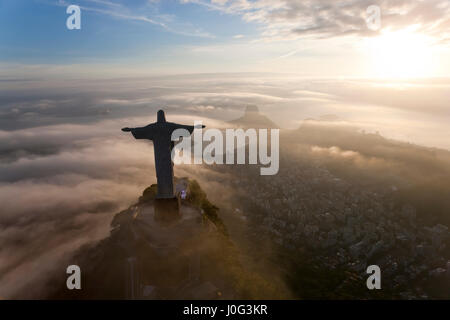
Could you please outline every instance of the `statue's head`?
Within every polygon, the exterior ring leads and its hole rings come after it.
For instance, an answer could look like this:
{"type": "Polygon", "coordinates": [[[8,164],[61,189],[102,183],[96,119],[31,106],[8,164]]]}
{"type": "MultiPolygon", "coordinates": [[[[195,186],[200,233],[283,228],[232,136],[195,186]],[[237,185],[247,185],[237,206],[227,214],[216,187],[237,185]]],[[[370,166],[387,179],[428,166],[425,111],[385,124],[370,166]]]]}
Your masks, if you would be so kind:
{"type": "Polygon", "coordinates": [[[157,122],[166,122],[165,115],[164,111],[163,110],[159,110],[157,113],[157,122]]]}

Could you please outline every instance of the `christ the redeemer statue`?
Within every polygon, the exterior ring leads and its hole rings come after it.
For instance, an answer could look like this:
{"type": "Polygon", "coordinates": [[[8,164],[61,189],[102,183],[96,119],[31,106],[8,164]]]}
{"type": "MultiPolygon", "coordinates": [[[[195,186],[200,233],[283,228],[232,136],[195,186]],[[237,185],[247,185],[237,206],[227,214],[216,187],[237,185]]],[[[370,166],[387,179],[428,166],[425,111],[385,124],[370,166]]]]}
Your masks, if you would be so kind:
{"type": "MultiPolygon", "coordinates": [[[[172,133],[178,129],[186,129],[191,135],[195,127],[194,126],[184,125],[168,122],[166,121],[164,111],[160,109],[157,113],[157,122],[148,125],[144,127],[132,128],[123,128],[122,131],[127,132],[131,132],[136,139],[148,139],[153,141],[154,147],[154,153],[157,181],[157,193],[155,205],[155,214],[163,214],[170,215],[170,213],[156,212],[156,211],[173,210],[175,207],[171,200],[175,200],[178,201],[174,194],[173,171],[173,163],[171,157],[171,152],[174,146],[174,142],[172,140],[172,133]]],[[[179,204],[175,205],[178,211],[179,204]]]]}

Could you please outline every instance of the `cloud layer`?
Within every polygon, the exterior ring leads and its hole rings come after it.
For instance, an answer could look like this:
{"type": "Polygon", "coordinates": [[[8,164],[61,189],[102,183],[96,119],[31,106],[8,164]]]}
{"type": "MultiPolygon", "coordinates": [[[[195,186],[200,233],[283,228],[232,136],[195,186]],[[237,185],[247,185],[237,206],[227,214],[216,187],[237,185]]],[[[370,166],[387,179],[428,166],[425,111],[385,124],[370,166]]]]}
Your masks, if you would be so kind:
{"type": "Polygon", "coordinates": [[[367,14],[367,8],[372,5],[380,6],[382,16],[381,23],[381,29],[400,29],[412,25],[417,25],[422,32],[433,36],[444,42],[449,40],[450,10],[450,3],[445,0],[362,0],[358,1],[350,0],[339,1],[331,0],[310,0],[306,1],[276,0],[258,0],[254,1],[242,0],[181,0],[182,3],[194,3],[205,6],[211,9],[242,16],[245,21],[258,23],[262,25],[262,38],[266,40],[279,40],[294,39],[307,36],[318,38],[326,38],[349,35],[366,36],[374,35],[374,32],[369,29],[366,22],[367,14]]]}

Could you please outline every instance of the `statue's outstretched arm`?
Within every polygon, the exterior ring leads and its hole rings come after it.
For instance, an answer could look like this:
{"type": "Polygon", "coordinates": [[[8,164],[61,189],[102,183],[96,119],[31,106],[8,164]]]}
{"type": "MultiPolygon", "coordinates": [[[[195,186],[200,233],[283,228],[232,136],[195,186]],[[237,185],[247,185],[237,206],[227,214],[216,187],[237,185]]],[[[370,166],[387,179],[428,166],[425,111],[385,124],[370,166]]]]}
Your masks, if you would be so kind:
{"type": "Polygon", "coordinates": [[[125,127],[127,128],[122,128],[122,131],[127,132],[131,132],[133,135],[135,139],[146,139],[153,140],[154,133],[154,129],[151,127],[148,126],[146,127],[131,128],[125,127]]]}
{"type": "Polygon", "coordinates": [[[191,126],[187,125],[175,124],[175,126],[174,130],[179,129],[184,129],[188,131],[191,135],[194,129],[198,129],[205,128],[205,125],[201,125],[191,126]]]}

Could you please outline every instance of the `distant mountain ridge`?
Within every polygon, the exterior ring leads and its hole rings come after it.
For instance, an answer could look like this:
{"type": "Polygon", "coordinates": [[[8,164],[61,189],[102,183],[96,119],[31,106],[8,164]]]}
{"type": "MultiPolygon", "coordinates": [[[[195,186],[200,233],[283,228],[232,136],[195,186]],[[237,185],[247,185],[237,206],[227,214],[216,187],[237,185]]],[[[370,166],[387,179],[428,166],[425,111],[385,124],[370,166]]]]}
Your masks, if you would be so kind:
{"type": "Polygon", "coordinates": [[[264,115],[259,112],[259,108],[255,105],[247,105],[243,116],[237,119],[230,121],[229,123],[240,128],[265,128],[269,129],[280,128],[274,122],[264,115]]]}

